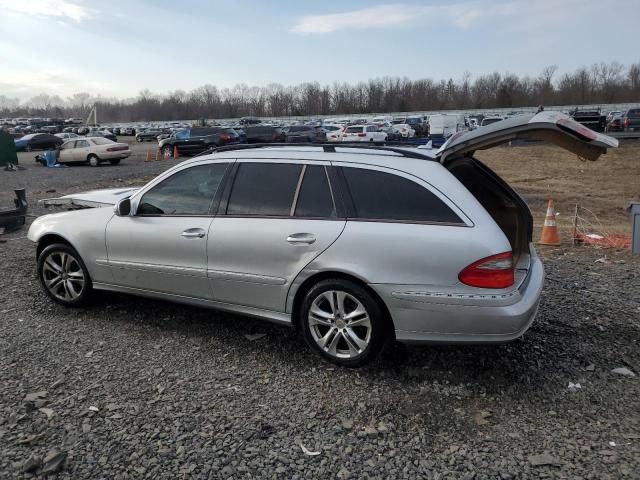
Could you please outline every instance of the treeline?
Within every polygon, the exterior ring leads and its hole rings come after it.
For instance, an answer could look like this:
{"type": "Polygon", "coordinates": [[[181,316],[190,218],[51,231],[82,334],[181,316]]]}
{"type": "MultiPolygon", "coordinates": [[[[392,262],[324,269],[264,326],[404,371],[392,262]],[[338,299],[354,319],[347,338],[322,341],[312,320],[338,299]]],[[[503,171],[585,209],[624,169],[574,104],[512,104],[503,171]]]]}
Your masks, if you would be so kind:
{"type": "Polygon", "coordinates": [[[252,115],[261,117],[331,115],[454,109],[512,108],[540,105],[578,105],[635,102],[640,101],[640,62],[625,66],[617,62],[595,64],[558,76],[556,66],[547,67],[535,78],[510,74],[493,73],[472,78],[471,73],[458,80],[444,80],[396,78],[378,78],[355,84],[339,83],[324,85],[314,82],[291,86],[272,84],[262,87],[250,87],[242,83],[232,88],[221,88],[208,84],[188,92],[179,90],[160,96],[145,89],[135,98],[125,100],[92,96],[86,93],[78,93],[66,99],[45,94],[38,95],[23,103],[0,95],[0,117],[38,116],[45,117],[85,117],[93,105],[97,106],[100,122],[115,122],[194,119],[199,118],[232,118],[252,115]]]}

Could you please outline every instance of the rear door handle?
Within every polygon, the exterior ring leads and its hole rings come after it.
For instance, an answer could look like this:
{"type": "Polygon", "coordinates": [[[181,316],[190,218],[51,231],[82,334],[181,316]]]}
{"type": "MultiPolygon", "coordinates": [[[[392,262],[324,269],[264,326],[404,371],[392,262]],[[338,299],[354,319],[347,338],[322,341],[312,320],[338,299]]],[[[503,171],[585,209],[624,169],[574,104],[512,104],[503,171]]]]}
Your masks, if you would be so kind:
{"type": "Polygon", "coordinates": [[[186,230],[181,233],[181,236],[185,238],[203,238],[206,234],[206,233],[203,229],[199,228],[191,228],[186,230]]]}
{"type": "Polygon", "coordinates": [[[287,242],[293,245],[312,244],[316,241],[316,237],[310,233],[296,233],[288,236],[286,239],[287,242]]]}

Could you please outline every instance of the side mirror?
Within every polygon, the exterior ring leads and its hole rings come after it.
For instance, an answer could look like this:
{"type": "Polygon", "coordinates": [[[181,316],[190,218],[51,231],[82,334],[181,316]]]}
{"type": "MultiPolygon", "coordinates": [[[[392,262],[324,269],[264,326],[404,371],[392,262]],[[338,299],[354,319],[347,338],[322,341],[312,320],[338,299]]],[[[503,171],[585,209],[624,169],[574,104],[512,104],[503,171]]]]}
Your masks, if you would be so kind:
{"type": "Polygon", "coordinates": [[[130,198],[124,198],[117,202],[114,208],[114,213],[118,216],[129,216],[131,213],[131,203],[130,198]]]}

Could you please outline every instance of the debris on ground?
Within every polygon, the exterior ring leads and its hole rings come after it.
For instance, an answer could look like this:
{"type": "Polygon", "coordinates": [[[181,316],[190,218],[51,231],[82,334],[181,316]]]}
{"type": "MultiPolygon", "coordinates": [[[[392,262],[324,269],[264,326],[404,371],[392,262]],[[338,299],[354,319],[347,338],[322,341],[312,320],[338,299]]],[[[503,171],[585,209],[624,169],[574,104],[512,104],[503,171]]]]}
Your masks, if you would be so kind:
{"type": "Polygon", "coordinates": [[[634,372],[633,372],[629,369],[625,367],[619,367],[611,370],[612,373],[614,373],[626,376],[634,377],[636,376],[634,372]]]}
{"type": "Polygon", "coordinates": [[[246,334],[244,335],[247,340],[252,341],[252,342],[260,339],[264,337],[268,334],[264,333],[257,333],[255,334],[246,334]]]}
{"type": "Polygon", "coordinates": [[[301,443],[299,445],[304,453],[306,455],[311,456],[315,456],[320,455],[321,452],[317,451],[311,451],[307,448],[301,443]]]}

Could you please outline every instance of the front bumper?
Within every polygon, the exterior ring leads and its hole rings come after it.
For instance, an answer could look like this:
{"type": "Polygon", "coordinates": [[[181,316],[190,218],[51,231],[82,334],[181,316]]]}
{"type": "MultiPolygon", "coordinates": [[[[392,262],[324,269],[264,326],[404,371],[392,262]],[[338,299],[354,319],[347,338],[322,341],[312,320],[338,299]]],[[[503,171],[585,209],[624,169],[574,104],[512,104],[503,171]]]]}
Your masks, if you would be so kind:
{"type": "Polygon", "coordinates": [[[524,334],[536,317],[544,280],[544,272],[542,263],[536,254],[532,254],[529,273],[518,289],[506,293],[473,295],[465,294],[444,294],[432,291],[406,291],[406,286],[388,285],[370,285],[382,298],[389,310],[394,324],[396,340],[405,343],[448,343],[452,344],[479,343],[499,343],[511,341],[524,334]]]}

